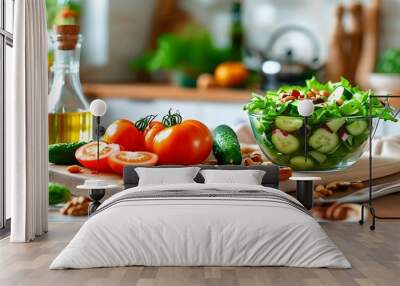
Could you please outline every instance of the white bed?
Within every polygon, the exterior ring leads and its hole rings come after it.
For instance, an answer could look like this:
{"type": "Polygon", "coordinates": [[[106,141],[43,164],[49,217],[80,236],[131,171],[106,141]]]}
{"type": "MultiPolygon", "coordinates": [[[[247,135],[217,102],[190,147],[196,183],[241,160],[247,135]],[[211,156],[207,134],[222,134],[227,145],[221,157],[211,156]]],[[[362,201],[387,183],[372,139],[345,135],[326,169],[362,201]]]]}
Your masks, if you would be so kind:
{"type": "Polygon", "coordinates": [[[50,269],[108,267],[135,265],[158,266],[275,266],[350,268],[348,261],[320,226],[294,198],[276,189],[262,186],[233,184],[192,184],[182,184],[135,187],[124,190],[105,201],[98,210],[81,228],[73,239],[51,264],[50,269]]]}

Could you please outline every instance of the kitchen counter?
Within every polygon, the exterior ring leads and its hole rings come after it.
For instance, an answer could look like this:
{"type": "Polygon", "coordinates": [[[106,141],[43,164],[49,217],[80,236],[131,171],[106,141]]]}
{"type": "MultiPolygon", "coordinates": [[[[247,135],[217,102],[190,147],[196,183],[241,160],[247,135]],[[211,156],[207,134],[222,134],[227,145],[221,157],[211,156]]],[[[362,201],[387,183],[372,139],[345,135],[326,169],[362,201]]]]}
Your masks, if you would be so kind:
{"type": "Polygon", "coordinates": [[[83,84],[83,89],[86,96],[107,99],[123,98],[127,99],[144,100],[166,100],[189,101],[217,102],[244,103],[250,99],[251,94],[251,90],[236,89],[214,88],[207,89],[185,88],[177,86],[164,84],[106,84],[98,83],[94,84],[90,83],[83,84]]]}

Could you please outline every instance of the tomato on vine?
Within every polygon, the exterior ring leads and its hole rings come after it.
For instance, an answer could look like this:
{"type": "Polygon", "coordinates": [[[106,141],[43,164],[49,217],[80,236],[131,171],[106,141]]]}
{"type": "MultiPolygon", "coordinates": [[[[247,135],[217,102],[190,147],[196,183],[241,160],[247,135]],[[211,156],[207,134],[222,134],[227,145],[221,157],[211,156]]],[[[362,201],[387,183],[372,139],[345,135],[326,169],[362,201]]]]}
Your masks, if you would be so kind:
{"type": "Polygon", "coordinates": [[[164,116],[161,123],[156,123],[151,127],[146,136],[145,140],[148,147],[151,148],[151,151],[157,154],[159,158],[159,164],[172,164],[187,165],[198,164],[204,161],[208,156],[212,149],[212,135],[208,128],[202,122],[195,120],[183,120],[181,115],[177,112],[173,113],[169,110],[168,114],[164,116]]]}

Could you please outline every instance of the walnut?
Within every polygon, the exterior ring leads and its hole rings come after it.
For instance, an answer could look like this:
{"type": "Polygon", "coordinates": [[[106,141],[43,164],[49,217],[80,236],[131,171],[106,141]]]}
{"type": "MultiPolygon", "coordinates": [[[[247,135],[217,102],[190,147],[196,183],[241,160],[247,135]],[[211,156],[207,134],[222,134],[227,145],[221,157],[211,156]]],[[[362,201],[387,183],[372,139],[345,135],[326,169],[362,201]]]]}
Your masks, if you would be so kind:
{"type": "Polygon", "coordinates": [[[60,209],[60,213],[64,215],[79,216],[84,216],[88,214],[88,211],[90,200],[89,198],[80,196],[82,197],[75,197],[68,201],[64,207],[65,208],[60,209]]]}
{"type": "Polygon", "coordinates": [[[263,160],[262,156],[259,152],[255,151],[256,152],[252,152],[250,155],[250,158],[255,162],[263,162],[263,160]]]}
{"type": "Polygon", "coordinates": [[[247,157],[243,159],[243,165],[247,166],[251,166],[255,163],[254,162],[251,158],[247,157]]]}
{"type": "Polygon", "coordinates": [[[328,196],[329,196],[333,195],[333,191],[329,189],[327,189],[324,185],[320,184],[314,188],[314,197],[317,198],[328,196]]]}

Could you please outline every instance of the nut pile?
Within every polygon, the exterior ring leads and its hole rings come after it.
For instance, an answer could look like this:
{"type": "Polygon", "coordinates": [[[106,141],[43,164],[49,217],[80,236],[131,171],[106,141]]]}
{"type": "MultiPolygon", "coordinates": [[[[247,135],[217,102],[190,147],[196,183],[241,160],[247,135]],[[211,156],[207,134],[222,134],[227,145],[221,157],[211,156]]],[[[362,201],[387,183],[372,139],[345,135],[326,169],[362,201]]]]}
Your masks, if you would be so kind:
{"type": "Polygon", "coordinates": [[[320,91],[314,88],[307,92],[306,97],[303,93],[302,95],[298,90],[294,89],[289,93],[285,92],[281,92],[279,95],[280,101],[284,103],[291,101],[297,100],[298,99],[302,99],[306,98],[312,100],[314,104],[318,104],[326,102],[330,94],[328,91],[322,90],[320,91]]]}
{"type": "MultiPolygon", "coordinates": [[[[251,147],[242,147],[241,150],[242,155],[243,159],[243,163],[242,164],[246,166],[264,165],[273,164],[268,160],[257,150],[251,147]]],[[[288,180],[292,175],[292,171],[290,167],[280,167],[279,176],[279,180],[282,181],[288,180]]]]}
{"type": "Polygon", "coordinates": [[[246,146],[241,148],[241,151],[243,159],[243,165],[248,166],[258,165],[262,165],[269,164],[270,162],[264,158],[262,154],[257,150],[254,148],[246,146]]]}
{"type": "Polygon", "coordinates": [[[78,197],[74,197],[67,202],[64,208],[60,209],[60,213],[64,215],[79,216],[84,216],[88,215],[88,209],[90,201],[91,200],[87,197],[82,196],[78,197]]]}
{"type": "Polygon", "coordinates": [[[361,189],[365,187],[365,184],[361,182],[338,181],[337,181],[333,181],[325,185],[319,184],[315,186],[313,194],[314,194],[314,198],[328,197],[329,196],[333,195],[335,191],[340,191],[344,192],[357,190],[361,189]]]}

